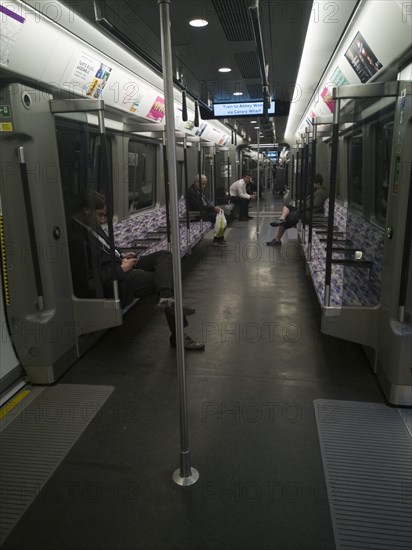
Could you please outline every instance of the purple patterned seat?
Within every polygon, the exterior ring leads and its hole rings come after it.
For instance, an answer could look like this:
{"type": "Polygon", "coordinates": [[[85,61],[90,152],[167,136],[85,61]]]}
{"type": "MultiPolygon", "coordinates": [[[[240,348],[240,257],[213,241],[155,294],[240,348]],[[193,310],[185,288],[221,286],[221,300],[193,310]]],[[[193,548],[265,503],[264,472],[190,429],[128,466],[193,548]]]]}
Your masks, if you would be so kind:
{"type": "MultiPolygon", "coordinates": [[[[374,306],[380,303],[380,285],[383,257],[384,235],[383,230],[367,221],[358,213],[348,209],[339,203],[335,203],[335,214],[334,221],[338,231],[342,231],[342,237],[348,240],[350,248],[361,251],[363,262],[372,262],[372,267],[365,267],[364,264],[352,265],[332,264],[332,269],[330,289],[330,305],[335,306],[374,306]]],[[[312,250],[311,261],[307,263],[320,304],[323,305],[324,301],[326,246],[326,242],[320,240],[320,235],[314,228],[312,236],[312,250]]],[[[344,252],[333,252],[333,259],[343,259],[347,257],[344,252]]],[[[325,201],[325,212],[328,207],[328,201],[325,201]]],[[[307,245],[304,251],[307,255],[307,245]]]]}
{"type": "MultiPolygon", "coordinates": [[[[160,227],[164,228],[166,225],[166,207],[164,206],[136,213],[114,224],[114,231],[115,245],[119,248],[130,248],[137,247],[139,243],[138,241],[147,238],[147,234],[151,232],[158,232],[160,227]]],[[[190,222],[188,231],[185,225],[180,225],[180,239],[181,255],[183,256],[188,252],[189,248],[198,243],[210,230],[214,226],[209,222],[202,221],[198,222],[190,222]],[[189,240],[186,234],[189,233],[189,240]]],[[[150,247],[146,248],[141,254],[143,255],[162,250],[168,250],[167,234],[160,233],[162,239],[154,240],[150,247]]],[[[184,218],[186,214],[186,201],[181,199],[178,205],[179,219],[184,218]]]]}

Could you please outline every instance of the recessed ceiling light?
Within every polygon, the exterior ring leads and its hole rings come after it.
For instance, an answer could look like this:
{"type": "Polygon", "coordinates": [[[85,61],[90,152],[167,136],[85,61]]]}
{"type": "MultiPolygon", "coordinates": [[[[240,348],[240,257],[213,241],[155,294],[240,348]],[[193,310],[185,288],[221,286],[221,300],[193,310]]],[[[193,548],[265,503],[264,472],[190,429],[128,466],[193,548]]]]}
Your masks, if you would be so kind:
{"type": "Polygon", "coordinates": [[[208,25],[208,21],[207,21],[203,19],[194,19],[189,22],[189,24],[193,27],[203,27],[208,25]]]}
{"type": "Polygon", "coordinates": [[[222,67],[218,69],[218,71],[223,73],[230,72],[231,72],[231,68],[227,67],[222,67]]]}
{"type": "Polygon", "coordinates": [[[234,92],[233,95],[235,96],[239,96],[243,95],[243,92],[234,92]]]}
{"type": "Polygon", "coordinates": [[[255,126],[254,129],[259,129],[260,127],[259,126],[255,126]]]}
{"type": "Polygon", "coordinates": [[[254,120],[250,121],[250,123],[255,124],[257,123],[257,120],[254,120]]]}

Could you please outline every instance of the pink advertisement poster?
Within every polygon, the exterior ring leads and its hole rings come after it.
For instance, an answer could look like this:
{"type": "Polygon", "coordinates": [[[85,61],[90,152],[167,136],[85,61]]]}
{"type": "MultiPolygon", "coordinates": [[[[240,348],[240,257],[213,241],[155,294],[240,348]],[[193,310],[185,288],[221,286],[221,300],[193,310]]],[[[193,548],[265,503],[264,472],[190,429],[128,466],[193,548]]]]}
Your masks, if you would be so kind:
{"type": "Polygon", "coordinates": [[[330,82],[326,84],[326,85],[321,93],[321,97],[331,113],[333,114],[334,112],[333,88],[349,84],[349,83],[342,71],[337,67],[331,77],[330,82]]]}
{"type": "Polygon", "coordinates": [[[332,94],[333,89],[331,88],[325,87],[321,93],[321,96],[323,100],[328,107],[332,114],[333,112],[334,114],[334,103],[333,99],[332,94]]]}
{"type": "Polygon", "coordinates": [[[165,109],[164,98],[157,96],[157,97],[152,106],[148,114],[147,113],[147,118],[148,118],[157,122],[158,122],[162,121],[165,115],[165,109]]]}

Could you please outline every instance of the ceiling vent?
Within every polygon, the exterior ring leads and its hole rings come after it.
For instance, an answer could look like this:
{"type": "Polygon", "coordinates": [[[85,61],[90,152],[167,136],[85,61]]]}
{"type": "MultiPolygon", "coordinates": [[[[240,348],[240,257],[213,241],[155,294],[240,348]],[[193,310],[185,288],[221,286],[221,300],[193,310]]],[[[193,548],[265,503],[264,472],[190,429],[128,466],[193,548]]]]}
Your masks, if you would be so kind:
{"type": "Polygon", "coordinates": [[[257,57],[256,51],[252,51],[240,52],[234,54],[235,59],[238,66],[241,74],[243,78],[255,78],[260,79],[260,74],[259,65],[257,57]]]}
{"type": "MultiPolygon", "coordinates": [[[[141,25],[143,22],[156,36],[160,37],[160,10],[158,4],[153,2],[152,0],[140,0],[137,2],[130,0],[125,0],[124,4],[125,4],[124,12],[122,12],[122,16],[129,25],[141,25]]],[[[115,5],[118,4],[118,0],[114,1],[115,9],[114,13],[119,17],[120,9],[115,5]]]]}
{"type": "Polygon", "coordinates": [[[247,0],[212,0],[212,2],[228,41],[253,41],[254,37],[249,14],[248,6],[249,4],[247,0]]]}

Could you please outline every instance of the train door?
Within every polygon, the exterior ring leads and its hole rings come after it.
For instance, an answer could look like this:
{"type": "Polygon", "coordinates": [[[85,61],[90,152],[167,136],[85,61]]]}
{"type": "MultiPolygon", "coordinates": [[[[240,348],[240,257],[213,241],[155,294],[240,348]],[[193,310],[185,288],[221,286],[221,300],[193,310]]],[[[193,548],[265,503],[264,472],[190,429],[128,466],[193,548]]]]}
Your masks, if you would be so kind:
{"type": "MultiPolygon", "coordinates": [[[[73,201],[68,200],[60,169],[54,116],[51,112],[51,96],[17,83],[3,85],[1,89],[2,104],[7,106],[10,116],[4,131],[0,135],[3,161],[0,188],[3,209],[5,262],[4,271],[8,281],[9,299],[6,305],[6,316],[16,354],[32,383],[51,384],[79,357],[78,341],[81,335],[122,323],[122,314],[118,300],[106,299],[100,295],[97,287],[87,289],[92,295],[77,297],[74,292],[66,217],[77,207],[73,201]]],[[[66,164],[64,170],[72,171],[74,184],[80,191],[80,183],[88,166],[83,156],[84,139],[80,136],[76,143],[73,162],[66,164]]],[[[76,124],[86,124],[86,113],[76,113],[75,100],[70,100],[69,107],[76,124]]],[[[90,107],[94,102],[84,99],[90,107]]]]}
{"type": "Polygon", "coordinates": [[[129,185],[128,192],[128,212],[132,213],[137,211],[154,205],[156,198],[156,145],[142,142],[135,139],[129,139],[128,144],[128,181],[129,185]]]}
{"type": "Polygon", "coordinates": [[[326,254],[325,297],[322,325],[324,332],[331,330],[343,338],[360,343],[373,351],[374,368],[381,379],[388,398],[393,404],[410,404],[411,398],[410,370],[411,356],[410,321],[397,319],[402,274],[410,259],[410,239],[408,245],[407,220],[411,164],[411,135],[410,131],[411,109],[410,83],[390,82],[341,87],[336,90],[331,167],[331,196],[326,254]],[[338,149],[344,156],[340,160],[345,166],[348,205],[336,213],[335,200],[338,149]],[[386,225],[380,224],[375,211],[377,197],[384,198],[386,189],[377,190],[377,184],[388,186],[385,176],[389,171],[389,191],[387,198],[387,212],[386,225]],[[382,149],[393,146],[390,167],[384,165],[385,159],[382,149]],[[379,143],[383,135],[390,139],[394,118],[395,124],[392,143],[379,143]],[[333,234],[331,220],[339,224],[342,234],[333,234]],[[377,168],[371,160],[380,152],[377,168]],[[342,304],[337,308],[331,306],[331,299],[342,304]],[[339,131],[345,146],[339,149],[339,131]]]}
{"type": "Polygon", "coordinates": [[[411,160],[412,140],[412,87],[410,82],[399,82],[395,112],[394,125],[386,123],[381,129],[381,140],[377,142],[381,153],[380,161],[379,190],[376,197],[377,210],[381,216],[386,215],[384,258],[381,287],[381,309],[377,353],[377,374],[389,402],[396,405],[412,406],[412,254],[412,164],[411,160]],[[392,143],[392,150],[389,168],[386,143],[390,139],[392,143]]]}

